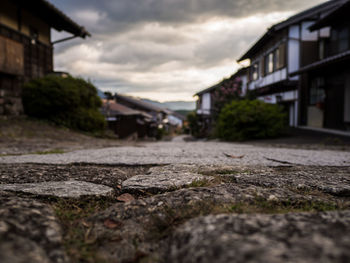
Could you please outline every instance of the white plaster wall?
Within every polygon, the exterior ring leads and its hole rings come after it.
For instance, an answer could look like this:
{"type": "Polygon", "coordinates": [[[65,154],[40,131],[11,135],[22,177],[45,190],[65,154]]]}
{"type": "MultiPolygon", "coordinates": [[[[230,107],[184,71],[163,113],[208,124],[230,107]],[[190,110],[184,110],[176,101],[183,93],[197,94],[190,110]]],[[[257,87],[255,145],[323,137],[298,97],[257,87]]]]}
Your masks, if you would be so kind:
{"type": "Polygon", "coordinates": [[[299,25],[293,25],[289,27],[289,38],[298,39],[300,38],[299,27],[299,25]]]}
{"type": "Polygon", "coordinates": [[[276,83],[281,81],[287,79],[287,69],[285,68],[282,69],[277,71],[264,77],[250,83],[249,88],[249,89],[253,89],[262,87],[276,83]]]}
{"type": "Polygon", "coordinates": [[[280,96],[282,101],[293,101],[297,102],[298,98],[298,91],[296,90],[292,91],[278,93],[275,93],[273,94],[260,97],[258,97],[258,99],[266,102],[266,103],[270,103],[274,104],[277,103],[277,96],[280,96]]]}
{"type": "MultiPolygon", "coordinates": [[[[300,45],[299,40],[290,39],[288,42],[288,72],[291,73],[297,71],[300,67],[300,45]]],[[[299,76],[296,76],[290,79],[294,80],[298,80],[299,78],[299,76]]]]}
{"type": "Polygon", "coordinates": [[[202,106],[201,111],[202,109],[203,114],[210,114],[211,106],[211,98],[210,93],[206,93],[202,95],[202,106]]]}
{"type": "Polygon", "coordinates": [[[286,101],[297,100],[298,98],[298,91],[297,90],[291,91],[290,91],[278,94],[282,96],[282,100],[286,101]]]}
{"type": "Polygon", "coordinates": [[[247,93],[248,85],[248,81],[247,76],[243,76],[241,77],[242,83],[242,96],[243,96],[247,93]]]}
{"type": "Polygon", "coordinates": [[[292,104],[291,104],[289,108],[289,126],[293,127],[294,125],[294,116],[295,115],[294,106],[296,105],[292,104]]]}
{"type": "MultiPolygon", "coordinates": [[[[299,69],[300,65],[300,42],[299,44],[300,36],[300,26],[298,25],[293,25],[289,27],[289,35],[288,46],[287,50],[288,72],[290,73],[299,69]]],[[[296,76],[289,79],[293,80],[298,80],[300,76],[296,76]]]]}
{"type": "Polygon", "coordinates": [[[318,32],[316,31],[311,32],[309,29],[309,27],[315,22],[311,21],[308,21],[310,22],[303,22],[302,25],[302,31],[301,35],[302,41],[316,41],[318,38],[318,32]]]}
{"type": "Polygon", "coordinates": [[[273,93],[273,95],[269,95],[260,97],[258,97],[258,100],[260,100],[266,103],[275,104],[277,103],[276,97],[273,93]]]}
{"type": "Polygon", "coordinates": [[[324,37],[325,38],[330,37],[331,28],[329,27],[324,28],[320,29],[319,33],[320,37],[324,37]]]}

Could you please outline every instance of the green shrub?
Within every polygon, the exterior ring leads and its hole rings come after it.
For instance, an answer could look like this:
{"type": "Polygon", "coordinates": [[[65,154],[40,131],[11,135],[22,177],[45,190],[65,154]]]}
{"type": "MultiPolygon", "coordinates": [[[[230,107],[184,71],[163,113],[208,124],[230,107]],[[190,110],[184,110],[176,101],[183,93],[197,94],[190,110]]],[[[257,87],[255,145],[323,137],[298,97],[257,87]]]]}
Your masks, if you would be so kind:
{"type": "Polygon", "coordinates": [[[70,128],[85,131],[94,132],[99,131],[104,129],[106,125],[105,120],[99,110],[102,104],[100,99],[97,95],[97,90],[92,84],[82,79],[70,77],[64,78],[56,76],[46,76],[46,77],[34,80],[24,85],[22,95],[24,110],[27,115],[35,118],[42,119],[70,128]]]}
{"type": "Polygon", "coordinates": [[[285,127],[285,121],[286,115],[284,114],[282,109],[279,105],[269,104],[256,100],[241,100],[239,101],[233,101],[225,106],[220,113],[216,128],[216,132],[219,138],[231,141],[241,141],[249,139],[258,139],[275,137],[281,134],[285,127]]]}
{"type": "Polygon", "coordinates": [[[189,130],[191,135],[196,137],[199,136],[200,132],[200,123],[197,114],[195,112],[192,112],[188,113],[186,118],[187,118],[189,130]]]}

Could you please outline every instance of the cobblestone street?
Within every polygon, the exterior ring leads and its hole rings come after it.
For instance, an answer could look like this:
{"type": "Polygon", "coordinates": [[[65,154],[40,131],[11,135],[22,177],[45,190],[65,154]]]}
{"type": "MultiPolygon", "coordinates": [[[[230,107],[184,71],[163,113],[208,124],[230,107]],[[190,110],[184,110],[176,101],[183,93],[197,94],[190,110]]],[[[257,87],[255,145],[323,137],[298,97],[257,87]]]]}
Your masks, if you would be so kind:
{"type": "Polygon", "coordinates": [[[81,150],[59,154],[0,156],[0,245],[1,263],[22,262],[226,262],[345,262],[350,260],[350,219],[350,152],[346,151],[298,149],[215,142],[184,142],[181,137],[171,142],[138,143],[134,146],[125,146],[92,150],[81,150]]]}
{"type": "Polygon", "coordinates": [[[58,164],[81,163],[91,163],[121,165],[169,164],[185,164],[208,165],[259,165],[268,166],[291,165],[309,165],[332,166],[350,166],[350,152],[346,151],[314,150],[302,150],[298,149],[255,146],[247,144],[240,144],[208,141],[210,142],[186,142],[182,140],[168,142],[153,142],[143,143],[136,146],[127,146],[88,150],[82,150],[61,154],[8,156],[0,157],[0,163],[45,163],[58,164]]]}

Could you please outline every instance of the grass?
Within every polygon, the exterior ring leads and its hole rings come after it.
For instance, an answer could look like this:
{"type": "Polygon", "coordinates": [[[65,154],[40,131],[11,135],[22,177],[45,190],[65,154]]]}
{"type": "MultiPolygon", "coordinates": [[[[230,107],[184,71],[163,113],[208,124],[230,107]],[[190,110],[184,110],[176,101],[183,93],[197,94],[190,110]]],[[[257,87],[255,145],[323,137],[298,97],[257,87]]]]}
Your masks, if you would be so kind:
{"type": "Polygon", "coordinates": [[[224,175],[234,175],[242,173],[246,173],[247,171],[242,170],[242,171],[234,169],[221,169],[207,170],[203,170],[199,169],[198,173],[207,176],[224,175]]]}
{"type": "Polygon", "coordinates": [[[186,188],[190,188],[195,187],[195,188],[202,187],[208,187],[213,185],[214,184],[214,180],[212,180],[204,178],[205,179],[200,179],[192,181],[193,182],[187,185],[186,184],[186,188]]]}
{"type": "Polygon", "coordinates": [[[28,117],[13,117],[15,118],[0,119],[1,126],[0,127],[0,133],[2,138],[10,140],[25,139],[36,139],[41,138],[55,140],[71,140],[88,139],[89,137],[109,139],[116,139],[115,134],[111,131],[107,129],[102,131],[96,132],[86,132],[74,130],[61,126],[55,124],[51,122],[28,117]]]}
{"type": "Polygon", "coordinates": [[[168,207],[164,207],[163,211],[153,216],[152,224],[150,227],[153,239],[162,239],[170,235],[174,228],[190,219],[195,218],[200,216],[213,215],[225,213],[250,214],[282,214],[292,212],[319,212],[339,210],[346,209],[347,207],[331,202],[301,200],[295,201],[290,200],[284,201],[270,201],[260,197],[256,197],[250,202],[240,202],[219,204],[213,201],[200,201],[195,203],[183,205],[183,206],[174,208],[168,207]]]}
{"type": "MultiPolygon", "coordinates": [[[[158,242],[163,239],[168,237],[174,230],[178,226],[193,218],[201,216],[221,214],[224,213],[230,214],[235,213],[254,214],[258,213],[267,214],[280,214],[292,212],[312,212],[329,211],[347,209],[349,205],[328,201],[330,202],[303,200],[268,200],[262,197],[256,196],[251,200],[246,202],[221,203],[211,200],[190,202],[190,203],[175,207],[165,206],[156,212],[151,214],[151,219],[145,228],[149,229],[149,242],[153,241],[158,242]]],[[[64,230],[64,247],[72,262],[93,263],[91,262],[101,263],[106,262],[97,255],[98,247],[101,245],[100,238],[92,235],[93,223],[87,220],[90,216],[99,211],[105,210],[116,202],[113,198],[95,198],[69,199],[51,198],[48,202],[51,204],[64,230]]],[[[201,187],[213,183],[207,180],[195,181],[191,187],[201,187]]],[[[140,257],[135,258],[135,262],[140,262],[149,258],[145,255],[139,255],[140,257]]],[[[138,240],[134,240],[135,242],[134,247],[138,246],[138,240]]]]}
{"type": "Polygon", "coordinates": [[[92,227],[91,223],[87,222],[86,219],[93,214],[103,210],[115,203],[115,201],[111,198],[83,198],[78,200],[70,199],[63,199],[51,200],[51,204],[61,224],[64,231],[64,247],[72,262],[101,263],[106,262],[97,256],[98,238],[91,235],[91,231],[92,227]]]}
{"type": "Polygon", "coordinates": [[[50,154],[62,154],[66,152],[60,149],[51,149],[53,150],[43,151],[38,151],[30,153],[31,154],[45,155],[50,154]]]}
{"type": "Polygon", "coordinates": [[[235,183],[236,181],[237,180],[233,177],[231,176],[224,176],[212,175],[210,179],[206,178],[195,180],[190,184],[186,185],[186,188],[190,188],[195,187],[193,188],[202,187],[210,187],[218,185],[224,183],[235,183]]]}
{"type": "Polygon", "coordinates": [[[42,151],[38,151],[22,154],[0,154],[0,157],[11,156],[17,156],[33,154],[41,155],[58,154],[62,154],[66,152],[60,149],[51,149],[53,150],[42,151]]]}
{"type": "Polygon", "coordinates": [[[294,201],[292,200],[274,201],[270,201],[265,199],[261,197],[255,197],[250,203],[240,202],[229,205],[227,208],[229,212],[238,213],[255,214],[253,213],[274,214],[282,214],[292,212],[296,213],[299,212],[319,212],[332,211],[341,209],[345,209],[340,205],[333,202],[314,201],[304,200],[298,200],[294,201]]]}

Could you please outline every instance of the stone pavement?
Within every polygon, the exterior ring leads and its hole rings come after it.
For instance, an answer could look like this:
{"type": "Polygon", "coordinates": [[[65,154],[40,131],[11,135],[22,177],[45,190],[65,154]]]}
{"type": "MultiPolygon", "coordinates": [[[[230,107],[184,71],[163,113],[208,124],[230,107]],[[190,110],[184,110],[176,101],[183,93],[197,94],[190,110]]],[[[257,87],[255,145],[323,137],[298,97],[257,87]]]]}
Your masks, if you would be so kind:
{"type": "Polygon", "coordinates": [[[130,165],[161,164],[176,164],[219,165],[260,165],[269,166],[292,165],[310,165],[333,166],[350,166],[350,152],[345,151],[313,150],[305,150],[281,148],[264,147],[260,147],[243,144],[239,144],[218,142],[176,142],[144,143],[136,147],[127,146],[94,150],[82,150],[63,154],[35,155],[5,156],[0,157],[0,163],[39,163],[58,164],[81,163],[88,163],[130,165]]]}
{"type": "Polygon", "coordinates": [[[241,144],[210,142],[177,142],[145,143],[140,147],[124,147],[77,151],[63,154],[7,156],[0,157],[0,262],[9,263],[18,262],[215,262],[350,262],[350,151],[322,151],[259,147],[241,144]]]}

